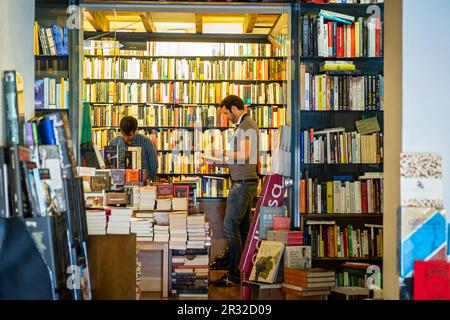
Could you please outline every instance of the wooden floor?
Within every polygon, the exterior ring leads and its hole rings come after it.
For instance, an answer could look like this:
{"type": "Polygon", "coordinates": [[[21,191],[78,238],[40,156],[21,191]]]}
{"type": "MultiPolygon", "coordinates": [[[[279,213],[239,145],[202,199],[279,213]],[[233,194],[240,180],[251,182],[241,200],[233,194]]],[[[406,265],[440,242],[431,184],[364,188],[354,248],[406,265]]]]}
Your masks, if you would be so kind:
{"type": "MultiPolygon", "coordinates": [[[[209,298],[180,298],[176,297],[162,298],[161,293],[157,292],[143,292],[141,295],[141,300],[151,300],[174,299],[199,300],[241,300],[241,286],[239,285],[234,286],[230,287],[216,287],[210,284],[209,291],[209,298]]],[[[216,270],[210,270],[210,280],[213,281],[217,279],[221,278],[226,271],[216,270]]]]}

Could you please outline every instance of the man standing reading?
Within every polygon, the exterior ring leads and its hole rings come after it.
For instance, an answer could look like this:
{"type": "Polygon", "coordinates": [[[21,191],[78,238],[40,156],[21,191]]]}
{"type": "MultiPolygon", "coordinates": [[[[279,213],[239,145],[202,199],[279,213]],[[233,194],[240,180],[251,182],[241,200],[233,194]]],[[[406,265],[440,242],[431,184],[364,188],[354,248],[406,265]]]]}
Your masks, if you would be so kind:
{"type": "Polygon", "coordinates": [[[259,140],[259,129],[257,125],[248,115],[245,111],[243,100],[236,95],[230,95],[223,99],[220,106],[225,109],[226,116],[236,125],[235,133],[233,139],[233,145],[234,149],[230,151],[219,150],[215,150],[213,155],[218,158],[223,159],[226,164],[229,168],[232,181],[232,185],[228,193],[227,206],[224,221],[224,234],[227,240],[229,255],[228,273],[220,279],[211,283],[218,286],[228,286],[240,283],[240,272],[238,268],[243,248],[245,244],[250,224],[250,218],[253,201],[257,194],[258,182],[257,166],[258,162],[259,140]]]}

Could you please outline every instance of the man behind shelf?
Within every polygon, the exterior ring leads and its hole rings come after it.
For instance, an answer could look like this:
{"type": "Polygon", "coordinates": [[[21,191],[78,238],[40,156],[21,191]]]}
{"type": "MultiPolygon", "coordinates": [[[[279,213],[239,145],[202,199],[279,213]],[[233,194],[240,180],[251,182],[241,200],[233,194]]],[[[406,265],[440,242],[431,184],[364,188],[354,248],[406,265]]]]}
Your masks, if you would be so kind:
{"type": "Polygon", "coordinates": [[[220,102],[220,107],[224,108],[228,119],[232,121],[236,126],[234,135],[232,140],[233,150],[229,151],[221,150],[214,150],[213,156],[222,159],[225,166],[229,167],[232,183],[231,187],[228,193],[227,204],[224,221],[224,234],[227,240],[229,260],[228,271],[221,279],[212,282],[213,285],[220,286],[228,286],[240,283],[239,263],[250,225],[250,218],[253,201],[257,194],[258,183],[257,166],[258,162],[259,134],[259,129],[257,125],[248,115],[245,111],[243,101],[240,97],[233,95],[229,95],[220,102]]]}
{"type": "Polygon", "coordinates": [[[120,131],[121,135],[112,139],[109,143],[109,146],[118,146],[118,157],[119,167],[123,169],[124,167],[125,151],[130,147],[141,147],[141,168],[146,169],[149,179],[152,179],[156,177],[157,167],[157,153],[152,141],[147,137],[137,133],[138,127],[137,119],[131,116],[126,116],[121,119],[120,126],[120,131]]]}

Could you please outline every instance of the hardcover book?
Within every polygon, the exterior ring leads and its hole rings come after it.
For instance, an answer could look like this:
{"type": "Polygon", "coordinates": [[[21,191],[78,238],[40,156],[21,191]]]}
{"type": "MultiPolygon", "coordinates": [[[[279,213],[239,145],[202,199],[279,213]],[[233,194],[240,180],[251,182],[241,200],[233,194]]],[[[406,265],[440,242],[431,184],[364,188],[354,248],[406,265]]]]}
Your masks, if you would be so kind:
{"type": "Polygon", "coordinates": [[[287,268],[308,269],[312,269],[312,263],[311,246],[286,246],[284,252],[284,267],[287,268]]]}
{"type": "Polygon", "coordinates": [[[35,82],[35,109],[43,109],[44,107],[44,94],[45,96],[44,89],[44,83],[43,79],[37,79],[35,82]]]}
{"type": "Polygon", "coordinates": [[[274,283],[275,279],[276,279],[280,262],[283,252],[284,244],[280,242],[263,240],[260,246],[251,272],[249,278],[250,281],[256,281],[268,283],[274,283]]]}
{"type": "Polygon", "coordinates": [[[274,222],[274,217],[285,217],[287,214],[287,210],[285,206],[281,207],[274,207],[262,206],[260,210],[260,216],[259,235],[259,239],[266,239],[267,235],[267,230],[272,230],[272,229],[274,222]]]}
{"type": "Polygon", "coordinates": [[[158,185],[157,186],[157,198],[161,199],[168,198],[173,198],[174,190],[174,186],[171,184],[160,184],[158,185]]]}
{"type": "Polygon", "coordinates": [[[125,171],[125,182],[128,183],[139,183],[140,179],[139,170],[127,169],[125,171]]]}
{"type": "Polygon", "coordinates": [[[123,169],[111,169],[110,172],[112,183],[116,186],[121,186],[125,185],[125,170],[123,169]]]}
{"type": "Polygon", "coordinates": [[[55,194],[56,198],[56,203],[60,212],[66,211],[66,200],[63,186],[61,166],[60,157],[60,149],[58,145],[44,145],[39,147],[40,169],[49,169],[49,179],[44,180],[55,194]]]}
{"type": "Polygon", "coordinates": [[[104,159],[105,165],[107,169],[118,169],[118,146],[105,146],[104,151],[104,159]]]}

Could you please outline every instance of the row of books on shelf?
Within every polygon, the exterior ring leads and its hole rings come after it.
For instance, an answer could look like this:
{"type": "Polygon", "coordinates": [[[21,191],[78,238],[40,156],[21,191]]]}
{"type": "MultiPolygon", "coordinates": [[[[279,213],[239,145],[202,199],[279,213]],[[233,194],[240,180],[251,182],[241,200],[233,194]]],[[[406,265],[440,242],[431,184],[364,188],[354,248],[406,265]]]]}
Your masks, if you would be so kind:
{"type": "Polygon", "coordinates": [[[358,227],[350,225],[344,226],[336,225],[336,221],[314,221],[308,220],[304,230],[304,235],[305,239],[304,244],[312,246],[312,254],[314,258],[335,258],[339,257],[352,258],[370,258],[383,256],[383,229],[381,225],[370,224],[366,224],[362,227],[358,227]]]}
{"type": "Polygon", "coordinates": [[[382,214],[383,194],[384,194],[383,173],[366,173],[353,182],[353,176],[338,176],[334,177],[333,181],[320,181],[317,179],[309,178],[307,173],[303,175],[306,178],[300,180],[300,213],[306,214],[382,214]]]}
{"type": "Polygon", "coordinates": [[[67,26],[63,26],[53,25],[49,27],[44,27],[39,25],[37,21],[35,21],[34,26],[34,55],[68,55],[68,31],[67,26]]]}
{"type": "Polygon", "coordinates": [[[285,61],[279,60],[261,59],[235,60],[220,60],[210,61],[197,59],[155,58],[157,59],[125,58],[94,57],[84,59],[83,77],[87,79],[109,79],[176,80],[272,80],[286,80],[286,65],[285,61]]]}
{"type": "Polygon", "coordinates": [[[312,128],[301,132],[301,163],[308,164],[320,163],[325,164],[359,164],[363,163],[382,164],[384,155],[383,152],[383,132],[377,132],[365,135],[361,134],[356,131],[346,132],[344,128],[335,128],[316,131],[312,128]]]}
{"type": "Polygon", "coordinates": [[[285,86],[279,83],[238,84],[224,81],[219,83],[189,82],[150,83],[140,82],[121,82],[121,79],[116,81],[105,81],[93,83],[85,83],[83,87],[83,97],[84,101],[106,103],[220,103],[222,99],[231,94],[237,95],[242,98],[245,104],[286,104],[285,86]]]}
{"type": "MultiPolygon", "coordinates": [[[[232,123],[227,118],[223,109],[216,105],[202,106],[184,106],[150,105],[132,105],[128,106],[124,105],[91,105],[91,124],[94,126],[119,126],[121,118],[125,115],[135,117],[138,121],[138,126],[161,127],[190,127],[200,129],[204,127],[232,127],[232,123]]],[[[247,112],[252,119],[257,123],[259,127],[272,127],[276,128],[286,123],[286,109],[278,106],[262,105],[264,106],[247,106],[247,112]]]]}
{"type": "Polygon", "coordinates": [[[70,104],[69,95],[69,80],[62,78],[56,78],[44,77],[43,79],[39,79],[35,80],[35,109],[68,109],[70,104]]]}
{"type": "MultiPolygon", "coordinates": [[[[85,41],[84,52],[85,55],[115,55],[126,56],[130,55],[151,57],[156,56],[194,56],[192,52],[203,52],[205,56],[218,57],[216,56],[259,57],[287,56],[286,48],[280,47],[276,47],[269,43],[222,43],[194,42],[146,41],[146,50],[121,50],[119,42],[113,39],[104,39],[102,40],[91,40],[85,41]]],[[[276,39],[282,43],[286,43],[286,36],[280,35],[276,39]]]]}
{"type": "MultiPolygon", "coordinates": [[[[141,129],[137,132],[151,139],[157,150],[166,152],[170,151],[174,153],[195,153],[207,150],[221,149],[224,150],[233,150],[233,139],[234,129],[228,129],[224,130],[218,129],[210,129],[202,131],[194,131],[186,129],[141,129]]],[[[252,139],[259,138],[259,150],[255,150],[259,156],[263,152],[267,152],[273,150],[277,144],[279,129],[260,129],[259,134],[252,137],[249,132],[247,136],[252,139]]],[[[111,139],[118,135],[118,129],[103,129],[92,131],[92,135],[93,143],[101,150],[105,149],[111,139]]]]}
{"type": "MultiPolygon", "coordinates": [[[[229,172],[227,168],[219,168],[205,163],[202,159],[202,154],[200,153],[183,154],[177,153],[166,153],[158,152],[157,156],[158,162],[158,174],[226,174],[229,172]]],[[[272,155],[265,153],[263,153],[257,156],[257,171],[259,175],[266,175],[270,174],[272,159],[272,155]]]]}
{"type": "Polygon", "coordinates": [[[314,111],[338,111],[343,110],[347,111],[384,110],[384,77],[381,75],[365,75],[361,76],[347,75],[335,75],[330,71],[331,74],[324,74],[316,75],[311,72],[307,72],[309,66],[302,63],[301,70],[302,74],[301,93],[301,110],[314,111]]]}
{"type": "Polygon", "coordinates": [[[357,18],[351,15],[334,12],[326,10],[321,10],[318,15],[306,15],[300,18],[301,33],[302,39],[302,56],[307,57],[328,57],[343,58],[366,57],[383,57],[383,44],[384,22],[377,18],[357,18]]]}
{"type": "MultiPolygon", "coordinates": [[[[338,287],[345,288],[349,287],[350,288],[367,288],[368,281],[371,274],[367,273],[373,265],[367,263],[353,262],[344,262],[338,269],[336,273],[336,286],[338,287]]],[[[382,273],[375,273],[374,283],[378,288],[382,288],[382,273]]]]}

